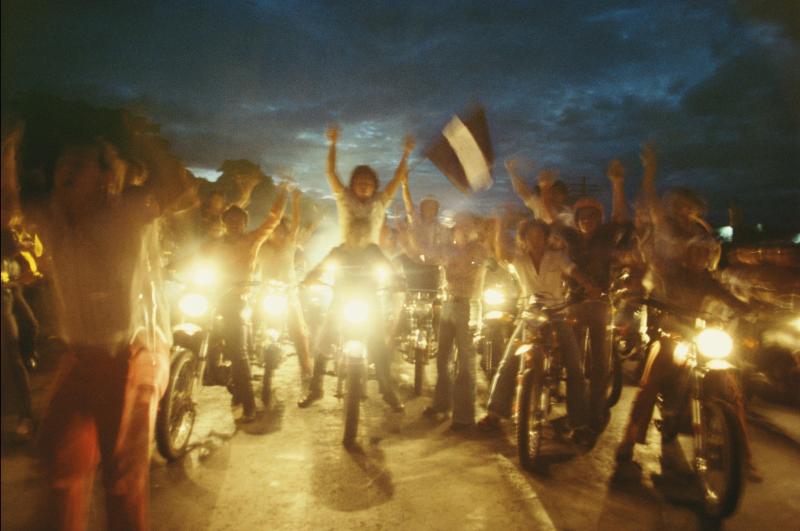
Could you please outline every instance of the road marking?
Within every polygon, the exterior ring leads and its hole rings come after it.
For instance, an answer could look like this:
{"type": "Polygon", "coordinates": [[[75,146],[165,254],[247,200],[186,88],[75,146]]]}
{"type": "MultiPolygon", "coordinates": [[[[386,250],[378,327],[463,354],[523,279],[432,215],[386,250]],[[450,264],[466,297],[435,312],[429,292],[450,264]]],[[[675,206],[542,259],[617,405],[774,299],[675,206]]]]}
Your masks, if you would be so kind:
{"type": "Polygon", "coordinates": [[[523,494],[521,501],[527,504],[530,511],[534,518],[532,529],[541,530],[555,530],[556,527],[536,492],[530,484],[517,465],[503,455],[496,455],[497,463],[501,473],[515,488],[523,494]]]}

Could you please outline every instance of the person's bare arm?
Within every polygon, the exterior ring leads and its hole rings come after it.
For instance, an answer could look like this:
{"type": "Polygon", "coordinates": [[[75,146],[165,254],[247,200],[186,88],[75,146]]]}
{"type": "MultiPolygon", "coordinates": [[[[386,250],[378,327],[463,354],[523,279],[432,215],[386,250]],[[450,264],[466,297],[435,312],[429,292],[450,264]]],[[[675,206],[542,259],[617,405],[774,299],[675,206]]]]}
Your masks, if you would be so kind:
{"type": "Polygon", "coordinates": [[[541,206],[540,218],[547,223],[550,224],[554,223],[558,218],[557,213],[553,207],[552,195],[553,193],[552,187],[554,183],[554,180],[550,171],[543,171],[539,177],[539,185],[541,192],[541,206]]]}
{"type": "Polygon", "coordinates": [[[410,191],[408,181],[406,178],[402,183],[402,192],[403,200],[406,212],[406,216],[407,220],[410,225],[415,225],[417,216],[410,191]]]}
{"type": "Polygon", "coordinates": [[[279,224],[283,216],[286,206],[288,193],[285,185],[281,185],[277,189],[276,199],[262,224],[252,232],[255,244],[260,246],[269,236],[279,224]]]}
{"type": "Polygon", "coordinates": [[[657,194],[655,183],[657,168],[657,156],[656,147],[653,142],[649,142],[643,145],[640,157],[643,166],[644,172],[642,184],[642,195],[645,205],[649,212],[651,218],[654,223],[661,223],[663,220],[663,212],[660,200],[657,194]]]}
{"type": "Polygon", "coordinates": [[[390,203],[402,182],[407,184],[408,176],[408,157],[413,150],[415,145],[415,140],[411,135],[405,137],[404,142],[404,151],[393,178],[386,186],[382,193],[382,199],[385,204],[390,203]]]}
{"type": "Polygon", "coordinates": [[[624,188],[625,170],[623,165],[618,159],[614,159],[609,164],[607,174],[612,186],[612,208],[611,221],[618,223],[623,223],[629,220],[624,188]]]}
{"type": "Polygon", "coordinates": [[[292,243],[296,243],[298,239],[298,235],[301,227],[301,205],[302,193],[297,187],[293,188],[291,193],[292,205],[292,216],[289,237],[292,243]]]}
{"type": "Polygon", "coordinates": [[[336,197],[345,192],[345,186],[341,181],[336,171],[336,145],[340,131],[338,127],[334,125],[329,127],[326,132],[329,144],[329,149],[327,161],[327,168],[326,175],[331,189],[336,197]]]}
{"type": "Polygon", "coordinates": [[[495,218],[494,247],[496,259],[500,262],[505,263],[510,263],[513,259],[513,254],[506,240],[504,232],[504,226],[500,217],[495,218]]]}

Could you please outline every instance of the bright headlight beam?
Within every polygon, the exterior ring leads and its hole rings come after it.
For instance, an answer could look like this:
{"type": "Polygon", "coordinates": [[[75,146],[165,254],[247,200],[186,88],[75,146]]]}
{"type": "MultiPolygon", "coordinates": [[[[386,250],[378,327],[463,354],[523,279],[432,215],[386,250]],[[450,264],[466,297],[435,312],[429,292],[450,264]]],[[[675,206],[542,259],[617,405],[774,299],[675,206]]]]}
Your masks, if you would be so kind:
{"type": "Polygon", "coordinates": [[[205,262],[196,265],[193,269],[191,278],[193,283],[200,286],[208,286],[213,285],[217,280],[218,276],[218,272],[215,265],[205,262]]]}
{"type": "Polygon", "coordinates": [[[707,328],[697,335],[695,342],[701,354],[707,358],[718,359],[725,358],[730,355],[733,348],[733,341],[730,335],[723,330],[716,328],[707,328]]]}
{"type": "Polygon", "coordinates": [[[347,321],[352,324],[360,324],[365,322],[369,316],[369,307],[367,303],[361,300],[350,300],[344,307],[344,316],[347,321]]]}
{"type": "Polygon", "coordinates": [[[203,295],[190,293],[183,296],[179,302],[180,311],[189,316],[197,318],[205,314],[209,308],[209,303],[207,298],[203,295]]]}
{"type": "Polygon", "coordinates": [[[271,315],[280,315],[286,313],[288,310],[288,297],[285,295],[274,293],[269,293],[262,300],[262,309],[267,313],[271,315]]]}
{"type": "Polygon", "coordinates": [[[487,304],[492,305],[499,305],[505,303],[505,295],[501,291],[494,289],[487,289],[484,293],[484,300],[487,304]]]}

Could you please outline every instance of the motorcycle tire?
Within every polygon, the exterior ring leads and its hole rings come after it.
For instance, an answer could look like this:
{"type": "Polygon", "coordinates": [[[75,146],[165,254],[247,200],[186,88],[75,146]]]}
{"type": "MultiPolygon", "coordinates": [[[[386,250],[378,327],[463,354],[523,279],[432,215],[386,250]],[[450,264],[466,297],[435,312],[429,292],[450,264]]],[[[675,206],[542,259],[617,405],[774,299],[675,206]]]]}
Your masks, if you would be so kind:
{"type": "Polygon", "coordinates": [[[534,469],[540,454],[545,423],[547,414],[542,409],[542,405],[549,406],[549,398],[545,383],[545,378],[542,361],[538,360],[532,368],[526,370],[523,374],[517,397],[518,411],[516,430],[518,452],[521,466],[529,471],[534,469]]]}
{"type": "Polygon", "coordinates": [[[426,350],[418,348],[415,351],[414,364],[415,362],[414,379],[414,392],[416,396],[421,396],[424,386],[426,358],[426,350]]]}
{"type": "Polygon", "coordinates": [[[196,414],[193,395],[195,376],[195,356],[193,352],[180,348],[171,365],[169,382],[165,393],[160,402],[155,428],[155,434],[158,451],[168,461],[176,460],[185,455],[192,432],[196,414]]]}
{"type": "Polygon", "coordinates": [[[744,436],[740,422],[733,408],[723,400],[711,399],[703,404],[702,423],[704,449],[701,455],[695,457],[696,473],[703,491],[705,513],[713,518],[722,519],[730,517],[736,510],[744,490],[745,478],[744,467],[746,462],[744,436]],[[709,473],[714,468],[723,478],[722,488],[711,484],[709,473]]]}
{"type": "Polygon", "coordinates": [[[365,368],[362,364],[353,363],[349,363],[347,367],[345,399],[345,425],[343,443],[345,447],[350,447],[354,446],[357,437],[361,403],[363,394],[363,384],[365,368]]]}

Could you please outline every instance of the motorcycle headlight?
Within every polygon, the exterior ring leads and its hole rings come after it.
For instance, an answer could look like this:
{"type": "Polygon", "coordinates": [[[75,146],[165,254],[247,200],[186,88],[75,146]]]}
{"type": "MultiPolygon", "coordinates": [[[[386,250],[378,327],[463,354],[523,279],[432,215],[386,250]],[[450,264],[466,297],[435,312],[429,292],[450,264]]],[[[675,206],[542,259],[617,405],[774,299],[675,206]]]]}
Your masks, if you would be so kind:
{"type": "Polygon", "coordinates": [[[707,328],[698,334],[695,341],[699,351],[702,355],[708,358],[717,359],[726,358],[731,352],[733,348],[733,341],[730,335],[723,330],[716,328],[707,328]]]}
{"type": "Polygon", "coordinates": [[[680,342],[676,344],[673,353],[673,358],[674,362],[678,365],[683,365],[688,358],[690,346],[687,342],[680,342]]]}
{"type": "Polygon", "coordinates": [[[214,264],[207,262],[202,262],[194,265],[191,271],[191,282],[196,285],[205,287],[214,285],[218,281],[219,275],[217,268],[214,264]]]}
{"type": "Polygon", "coordinates": [[[365,359],[367,356],[366,346],[360,341],[351,340],[345,343],[343,349],[346,356],[350,358],[356,358],[365,359]]]}
{"type": "Polygon", "coordinates": [[[277,293],[269,293],[262,299],[261,306],[264,312],[272,316],[277,316],[282,315],[288,312],[288,298],[286,295],[277,293]]]}
{"type": "Polygon", "coordinates": [[[183,296],[179,302],[179,308],[181,312],[191,317],[197,318],[202,316],[209,310],[209,300],[204,296],[199,294],[191,293],[183,296]]]}
{"type": "Polygon", "coordinates": [[[503,304],[506,300],[505,295],[502,291],[495,289],[487,289],[484,293],[484,301],[489,305],[494,306],[503,304]]]}
{"type": "Polygon", "coordinates": [[[352,324],[362,324],[368,319],[369,313],[369,305],[365,302],[361,300],[350,300],[344,307],[344,316],[347,321],[352,324]]]}

